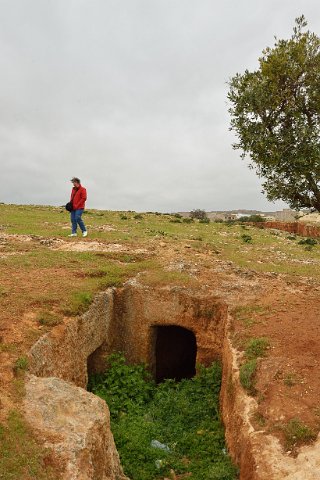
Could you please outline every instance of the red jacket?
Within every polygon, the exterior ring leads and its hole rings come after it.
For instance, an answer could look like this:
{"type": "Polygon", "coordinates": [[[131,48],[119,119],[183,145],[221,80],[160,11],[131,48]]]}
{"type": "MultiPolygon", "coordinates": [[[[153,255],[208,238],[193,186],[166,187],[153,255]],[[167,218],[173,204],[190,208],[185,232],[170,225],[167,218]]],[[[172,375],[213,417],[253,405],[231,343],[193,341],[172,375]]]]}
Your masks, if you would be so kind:
{"type": "Polygon", "coordinates": [[[73,187],[72,190],[70,200],[73,204],[73,210],[84,209],[85,207],[85,202],[87,198],[87,194],[86,190],[81,184],[79,188],[73,187]]]}

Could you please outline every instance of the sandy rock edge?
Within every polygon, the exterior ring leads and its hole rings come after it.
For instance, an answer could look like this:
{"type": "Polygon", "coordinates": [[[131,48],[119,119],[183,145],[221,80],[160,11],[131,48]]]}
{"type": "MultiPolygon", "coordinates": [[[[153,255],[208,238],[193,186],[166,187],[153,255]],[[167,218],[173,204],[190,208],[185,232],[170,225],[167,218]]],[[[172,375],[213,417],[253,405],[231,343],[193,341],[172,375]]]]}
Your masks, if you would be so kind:
{"type": "Polygon", "coordinates": [[[263,431],[254,430],[251,420],[258,407],[257,401],[246,394],[240,383],[239,372],[239,363],[240,354],[232,345],[230,336],[232,319],[230,315],[227,322],[222,354],[223,370],[222,386],[220,397],[222,417],[225,426],[226,440],[231,456],[241,471],[240,480],[318,480],[320,476],[320,435],[315,443],[301,448],[297,458],[291,457],[284,452],[277,438],[263,431]]]}

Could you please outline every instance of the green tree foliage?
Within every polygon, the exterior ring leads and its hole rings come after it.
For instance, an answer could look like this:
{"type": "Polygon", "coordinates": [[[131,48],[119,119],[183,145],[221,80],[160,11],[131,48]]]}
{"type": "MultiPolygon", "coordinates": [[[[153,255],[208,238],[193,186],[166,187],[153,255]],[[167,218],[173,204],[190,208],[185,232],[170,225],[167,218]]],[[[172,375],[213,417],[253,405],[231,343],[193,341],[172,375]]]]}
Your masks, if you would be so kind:
{"type": "Polygon", "coordinates": [[[283,199],[294,209],[311,208],[320,211],[320,39],[317,35],[304,29],[308,25],[303,15],[296,19],[292,37],[287,40],[276,40],[273,48],[266,48],[259,59],[259,69],[253,72],[246,70],[244,74],[237,74],[230,80],[228,98],[231,103],[231,129],[237,134],[239,141],[232,146],[242,150],[242,157],[249,157],[251,161],[251,168],[255,168],[258,175],[264,179],[263,188],[269,200],[283,199]]]}
{"type": "Polygon", "coordinates": [[[207,214],[206,214],[205,210],[199,209],[195,209],[190,212],[190,218],[194,219],[195,218],[201,220],[203,220],[207,218],[207,214]]]}

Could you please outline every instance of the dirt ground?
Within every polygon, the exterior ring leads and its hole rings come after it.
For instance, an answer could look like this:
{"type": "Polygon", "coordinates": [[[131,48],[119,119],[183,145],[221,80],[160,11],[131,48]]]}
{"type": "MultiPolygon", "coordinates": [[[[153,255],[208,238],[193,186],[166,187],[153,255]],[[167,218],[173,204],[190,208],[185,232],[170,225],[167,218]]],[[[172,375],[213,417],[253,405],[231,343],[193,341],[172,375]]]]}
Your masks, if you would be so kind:
{"type": "MultiPolygon", "coordinates": [[[[182,242],[178,246],[155,239],[149,246],[136,244],[135,251],[156,256],[163,266],[164,271],[184,272],[204,290],[218,295],[228,304],[233,320],[233,343],[240,350],[244,350],[247,339],[255,337],[266,337],[270,343],[265,357],[259,359],[256,388],[259,407],[256,428],[270,432],[283,440],[283,424],[296,417],[318,433],[320,429],[320,377],[319,373],[320,351],[320,283],[317,279],[298,277],[294,280],[283,274],[261,273],[236,266],[232,262],[220,259],[216,252],[194,249],[191,242],[182,242]]],[[[10,409],[19,403],[21,394],[13,366],[17,358],[26,353],[38,336],[46,331],[46,327],[39,325],[35,320],[35,309],[14,308],[15,298],[31,294],[36,291],[55,288],[49,277],[62,278],[65,271],[53,268],[44,270],[39,269],[37,276],[28,279],[21,270],[5,278],[2,284],[2,308],[0,312],[0,420],[4,419],[10,409]]],[[[130,247],[87,240],[78,244],[82,251],[118,251],[122,249],[130,253],[130,247]]],[[[29,236],[8,235],[1,237],[11,244],[10,255],[24,255],[19,245],[24,242],[33,242],[29,236]]],[[[47,239],[46,245],[48,249],[75,249],[75,244],[47,239]]],[[[141,273],[141,278],[147,279],[147,273],[141,273]]]]}

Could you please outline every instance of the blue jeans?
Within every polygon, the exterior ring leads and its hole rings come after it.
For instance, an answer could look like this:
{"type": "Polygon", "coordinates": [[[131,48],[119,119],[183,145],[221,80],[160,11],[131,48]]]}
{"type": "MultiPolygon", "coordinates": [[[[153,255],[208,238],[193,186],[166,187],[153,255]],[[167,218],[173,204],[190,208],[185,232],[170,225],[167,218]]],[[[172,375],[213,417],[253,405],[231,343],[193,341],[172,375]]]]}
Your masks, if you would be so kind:
{"type": "Polygon", "coordinates": [[[77,231],[77,226],[78,224],[82,232],[84,232],[87,230],[86,229],[85,225],[81,217],[84,210],[85,209],[77,209],[79,210],[75,210],[71,211],[71,216],[72,232],[74,235],[77,231]]]}

